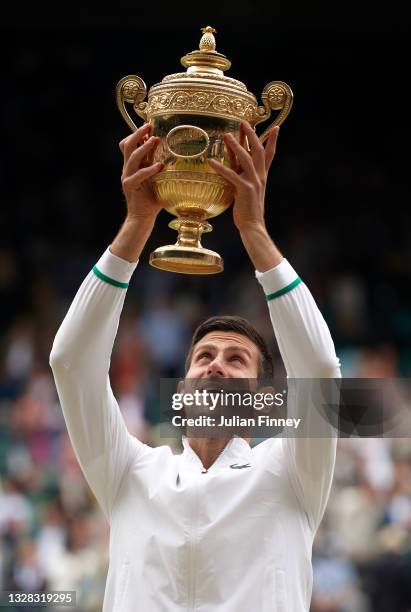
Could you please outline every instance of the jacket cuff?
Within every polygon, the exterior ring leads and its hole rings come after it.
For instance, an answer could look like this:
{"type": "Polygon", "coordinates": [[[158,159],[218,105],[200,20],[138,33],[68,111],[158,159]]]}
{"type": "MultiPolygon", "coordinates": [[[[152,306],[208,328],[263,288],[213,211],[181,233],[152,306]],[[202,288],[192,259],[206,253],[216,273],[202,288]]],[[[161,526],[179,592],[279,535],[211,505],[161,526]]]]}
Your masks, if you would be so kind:
{"type": "Polygon", "coordinates": [[[275,267],[262,273],[256,270],[255,274],[257,279],[262,286],[266,295],[266,299],[269,301],[287,293],[297,286],[301,281],[297,274],[290,264],[285,258],[275,267]]]}
{"type": "Polygon", "coordinates": [[[115,255],[107,248],[94,267],[93,271],[97,277],[106,282],[115,286],[123,288],[127,288],[132,275],[138,263],[139,262],[129,262],[115,255]]]}

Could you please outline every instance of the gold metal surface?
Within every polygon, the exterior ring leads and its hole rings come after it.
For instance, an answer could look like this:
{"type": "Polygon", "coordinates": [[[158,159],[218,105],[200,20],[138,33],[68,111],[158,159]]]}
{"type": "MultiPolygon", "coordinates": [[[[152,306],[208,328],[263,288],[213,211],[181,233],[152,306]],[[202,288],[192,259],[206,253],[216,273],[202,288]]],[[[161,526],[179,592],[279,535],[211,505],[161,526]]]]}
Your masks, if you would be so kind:
{"type": "Polygon", "coordinates": [[[157,248],[150,256],[149,263],[153,266],[160,269],[179,273],[200,275],[220,273],[224,268],[222,258],[218,253],[202,247],[188,246],[184,246],[178,244],[157,248]]]}
{"type": "Polygon", "coordinates": [[[207,26],[202,31],[199,49],[187,54],[181,58],[181,63],[188,71],[165,76],[161,82],[152,86],[147,94],[147,88],[143,80],[135,75],[129,75],[120,80],[116,89],[116,99],[119,110],[133,132],[137,127],[127,111],[126,104],[132,104],[134,110],[139,116],[153,125],[152,134],[161,138],[154,157],[154,162],[161,161],[164,165],[163,171],[151,179],[157,199],[163,203],[166,210],[176,217],[169,225],[178,231],[177,244],[158,248],[150,256],[151,265],[166,270],[191,274],[211,274],[223,270],[223,264],[220,255],[202,247],[200,240],[203,233],[212,229],[207,220],[224,212],[230,205],[234,196],[233,188],[209,166],[208,159],[215,159],[226,165],[230,165],[229,155],[223,140],[224,133],[231,133],[238,141],[240,134],[240,122],[245,119],[253,127],[269,119],[273,111],[279,111],[277,117],[261,135],[260,140],[265,141],[271,128],[282,123],[291,110],[293,95],[289,86],[281,81],[273,81],[266,85],[261,95],[262,105],[258,105],[256,98],[242,82],[223,74],[232,64],[226,56],[217,52],[213,27],[207,26]]]}

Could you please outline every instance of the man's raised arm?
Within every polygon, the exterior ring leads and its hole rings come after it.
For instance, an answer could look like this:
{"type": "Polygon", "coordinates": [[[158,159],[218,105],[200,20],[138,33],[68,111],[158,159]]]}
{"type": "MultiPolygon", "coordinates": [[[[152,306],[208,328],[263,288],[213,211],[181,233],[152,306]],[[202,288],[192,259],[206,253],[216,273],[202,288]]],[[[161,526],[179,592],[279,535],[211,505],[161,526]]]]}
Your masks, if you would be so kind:
{"type": "Polygon", "coordinates": [[[338,387],[331,380],[329,384],[320,379],[330,379],[341,378],[340,365],[329,330],[310,292],[287,261],[283,259],[278,265],[263,273],[257,271],[256,275],[264,290],[268,304],[270,316],[281,355],[289,378],[288,391],[288,416],[301,419],[301,428],[296,434],[300,437],[286,437],[282,440],[285,459],[292,484],[297,497],[308,518],[311,528],[315,533],[323,515],[331,487],[334,468],[337,437],[332,425],[322,416],[321,408],[334,399],[333,403],[338,402],[338,387]]]}
{"type": "Polygon", "coordinates": [[[129,281],[136,266],[138,258],[151,232],[160,207],[145,181],[161,169],[160,165],[150,163],[150,157],[159,139],[147,139],[151,127],[146,125],[119,144],[124,157],[122,184],[127,203],[127,217],[118,235],[83,282],[55,338],[50,360],[69,435],[81,467],[89,484],[108,519],[124,475],[128,467],[143,451],[144,445],[129,434],[111,389],[109,378],[110,358],[129,281]]]}
{"type": "Polygon", "coordinates": [[[311,379],[311,385],[290,380],[288,406],[301,417],[306,437],[284,438],[283,443],[284,457],[297,499],[307,515],[312,531],[316,530],[322,517],[330,490],[335,462],[336,438],[334,430],[320,415],[318,402],[322,403],[318,379],[341,377],[340,366],[329,330],[310,292],[287,261],[283,257],[267,232],[264,219],[265,191],[268,171],[275,155],[278,127],[271,130],[266,147],[262,146],[254,132],[248,124],[244,122],[242,129],[251,147],[251,154],[229,135],[225,141],[232,153],[233,166],[230,170],[215,162],[209,162],[219,174],[231,182],[235,190],[235,200],[233,212],[234,223],[239,231],[245,248],[256,270],[256,275],[264,289],[275,334],[288,377],[295,379],[311,379]]]}

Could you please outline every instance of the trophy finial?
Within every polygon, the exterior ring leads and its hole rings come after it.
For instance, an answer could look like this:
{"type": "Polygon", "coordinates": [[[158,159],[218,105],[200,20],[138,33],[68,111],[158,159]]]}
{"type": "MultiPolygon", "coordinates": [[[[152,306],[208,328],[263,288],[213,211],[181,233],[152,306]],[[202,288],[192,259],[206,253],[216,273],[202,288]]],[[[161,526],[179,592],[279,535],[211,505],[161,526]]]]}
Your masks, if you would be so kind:
{"type": "Polygon", "coordinates": [[[210,26],[205,26],[207,27],[201,28],[203,35],[200,41],[199,48],[201,52],[207,52],[205,53],[215,52],[216,47],[216,43],[215,38],[213,34],[216,33],[216,30],[210,26]]]}
{"type": "Polygon", "coordinates": [[[187,54],[180,59],[183,66],[187,67],[190,73],[214,70],[216,75],[230,68],[231,63],[226,57],[226,56],[216,51],[216,43],[214,35],[216,31],[212,26],[206,26],[206,27],[200,29],[203,34],[200,41],[198,49],[187,54]]]}

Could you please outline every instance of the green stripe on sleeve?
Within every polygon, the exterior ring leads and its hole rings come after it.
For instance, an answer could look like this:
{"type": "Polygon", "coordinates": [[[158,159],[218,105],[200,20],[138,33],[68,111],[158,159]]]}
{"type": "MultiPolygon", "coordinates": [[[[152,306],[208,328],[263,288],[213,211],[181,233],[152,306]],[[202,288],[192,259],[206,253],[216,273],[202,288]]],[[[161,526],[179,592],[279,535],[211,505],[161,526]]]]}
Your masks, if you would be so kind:
{"type": "Polygon", "coordinates": [[[266,301],[270,301],[279,297],[287,293],[296,287],[301,282],[301,278],[297,277],[294,281],[285,287],[279,290],[278,291],[268,295],[266,295],[266,301]]]}
{"type": "Polygon", "coordinates": [[[117,287],[126,289],[129,285],[129,283],[120,282],[109,277],[104,274],[98,270],[97,266],[94,266],[93,269],[94,274],[100,279],[105,282],[112,285],[117,287]]]}

